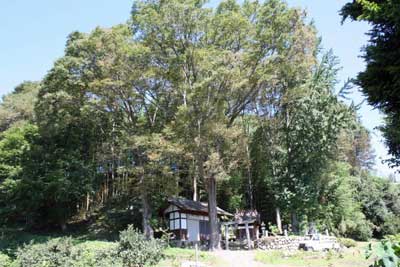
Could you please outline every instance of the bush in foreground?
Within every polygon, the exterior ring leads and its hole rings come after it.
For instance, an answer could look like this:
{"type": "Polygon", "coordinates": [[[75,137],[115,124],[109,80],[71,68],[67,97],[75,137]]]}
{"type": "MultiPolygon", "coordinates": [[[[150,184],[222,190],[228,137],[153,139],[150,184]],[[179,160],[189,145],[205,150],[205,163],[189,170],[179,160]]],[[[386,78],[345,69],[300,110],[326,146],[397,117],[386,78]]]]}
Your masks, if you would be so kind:
{"type": "Polygon", "coordinates": [[[115,246],[110,246],[106,248],[95,248],[84,243],[75,246],[70,238],[62,238],[60,239],[50,240],[49,242],[42,244],[29,244],[18,250],[16,259],[12,266],[15,267],[122,267],[122,260],[116,256],[115,246]]]}
{"type": "Polygon", "coordinates": [[[69,238],[62,238],[60,239],[54,239],[42,244],[32,244],[25,245],[17,251],[17,259],[15,264],[16,266],[27,267],[27,266],[34,267],[40,267],[44,266],[48,267],[59,266],[72,266],[75,256],[74,254],[72,240],[69,238]]]}
{"type": "Polygon", "coordinates": [[[123,265],[127,267],[141,267],[149,265],[155,265],[162,259],[163,253],[165,246],[163,242],[155,239],[147,240],[144,235],[140,233],[136,230],[130,225],[127,230],[122,231],[120,235],[120,239],[118,243],[117,252],[118,256],[122,259],[123,265]]]}
{"type": "Polygon", "coordinates": [[[0,267],[8,267],[10,266],[12,262],[10,258],[10,257],[7,256],[7,255],[0,253],[0,267]]]}
{"type": "Polygon", "coordinates": [[[0,256],[0,267],[12,266],[13,267],[139,267],[155,265],[162,258],[164,247],[163,242],[156,240],[146,240],[144,235],[135,230],[131,226],[126,230],[121,232],[119,243],[101,242],[97,241],[75,244],[71,238],[66,238],[54,239],[42,244],[32,244],[25,245],[17,251],[15,261],[11,263],[10,258],[0,256]]]}

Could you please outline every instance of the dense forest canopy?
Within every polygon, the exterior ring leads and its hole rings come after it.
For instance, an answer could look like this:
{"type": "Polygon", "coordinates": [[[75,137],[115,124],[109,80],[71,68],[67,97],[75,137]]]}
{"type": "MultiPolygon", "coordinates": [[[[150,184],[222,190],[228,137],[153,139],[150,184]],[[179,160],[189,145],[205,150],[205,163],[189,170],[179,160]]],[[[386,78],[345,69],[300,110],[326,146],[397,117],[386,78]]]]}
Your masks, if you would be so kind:
{"type": "Polygon", "coordinates": [[[229,211],[252,208],[260,211],[263,221],[273,223],[282,232],[281,220],[293,233],[301,233],[312,223],[337,235],[364,240],[400,231],[400,186],[373,175],[374,155],[369,131],[361,124],[356,107],[347,105],[343,100],[344,90],[337,90],[338,61],[332,52],[323,52],[314,26],[308,22],[304,11],[290,7],[282,0],[246,1],[240,4],[233,0],[222,1],[216,8],[209,8],[203,0],[138,0],[133,3],[131,17],[127,23],[108,28],[96,28],[91,33],[72,32],[67,39],[64,56],[57,60],[42,81],[23,83],[3,98],[0,107],[0,224],[21,224],[28,228],[40,229],[58,226],[65,230],[68,224],[79,221],[93,222],[119,209],[121,224],[135,223],[150,239],[155,231],[165,227],[158,213],[169,196],[180,196],[208,202],[212,248],[218,247],[217,205],[229,211]]]}

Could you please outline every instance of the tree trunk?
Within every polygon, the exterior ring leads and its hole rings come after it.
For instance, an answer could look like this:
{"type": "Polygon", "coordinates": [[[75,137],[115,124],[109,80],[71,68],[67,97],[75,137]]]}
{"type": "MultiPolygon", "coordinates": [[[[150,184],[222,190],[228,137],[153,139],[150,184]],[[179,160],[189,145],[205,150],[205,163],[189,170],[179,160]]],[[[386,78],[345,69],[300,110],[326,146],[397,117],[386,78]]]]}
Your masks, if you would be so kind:
{"type": "Polygon", "coordinates": [[[296,212],[294,210],[291,214],[291,218],[292,230],[293,233],[298,233],[299,231],[299,225],[296,212]]]}
{"type": "Polygon", "coordinates": [[[248,245],[248,249],[251,250],[252,248],[252,244],[250,236],[249,227],[248,223],[245,223],[246,238],[247,240],[248,245]]]}
{"type": "Polygon", "coordinates": [[[193,176],[193,201],[198,201],[198,197],[197,190],[198,192],[197,185],[197,174],[196,172],[193,176]]]}
{"type": "Polygon", "coordinates": [[[225,225],[225,249],[228,250],[229,250],[229,226],[227,225],[225,225]]]}
{"type": "Polygon", "coordinates": [[[254,203],[253,196],[253,190],[252,177],[251,173],[250,158],[250,150],[248,144],[246,147],[246,154],[248,158],[247,170],[248,186],[248,190],[249,206],[252,211],[253,209],[253,201],[254,203]]]}
{"type": "Polygon", "coordinates": [[[154,232],[150,224],[151,216],[151,209],[148,200],[147,193],[142,189],[141,197],[142,205],[142,216],[143,232],[147,239],[152,239],[153,237],[154,232]]]}
{"type": "Polygon", "coordinates": [[[90,196],[89,192],[87,192],[86,199],[86,212],[88,212],[90,208],[90,196]]]}
{"type": "Polygon", "coordinates": [[[281,219],[280,210],[278,206],[276,209],[276,221],[277,227],[279,231],[279,234],[282,234],[282,223],[281,219]]]}
{"type": "Polygon", "coordinates": [[[216,181],[215,177],[210,177],[207,179],[208,199],[208,210],[209,214],[210,234],[210,245],[209,249],[212,251],[216,249],[220,249],[219,230],[218,216],[217,211],[216,190],[216,181]]]}

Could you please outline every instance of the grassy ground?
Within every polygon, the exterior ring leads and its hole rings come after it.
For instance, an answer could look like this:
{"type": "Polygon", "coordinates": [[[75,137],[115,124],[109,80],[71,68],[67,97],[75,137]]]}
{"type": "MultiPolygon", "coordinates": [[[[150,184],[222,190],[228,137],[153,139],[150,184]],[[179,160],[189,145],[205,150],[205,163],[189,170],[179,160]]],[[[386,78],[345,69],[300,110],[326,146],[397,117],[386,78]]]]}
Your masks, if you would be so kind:
{"type": "Polygon", "coordinates": [[[340,253],[307,252],[303,251],[289,252],[274,251],[274,252],[257,251],[255,254],[256,261],[263,262],[266,266],[283,267],[346,267],[365,267],[369,266],[371,262],[365,259],[364,249],[358,248],[348,249],[340,253]]]}
{"type": "MultiPolygon", "coordinates": [[[[368,243],[357,243],[357,247],[343,250],[341,253],[332,253],[296,251],[292,252],[274,251],[265,251],[259,250],[248,252],[230,252],[224,257],[224,251],[216,253],[200,252],[199,257],[199,262],[205,263],[208,267],[237,266],[245,267],[248,266],[254,266],[254,262],[257,262],[257,266],[264,267],[368,267],[372,262],[365,259],[365,250],[368,243]],[[249,265],[243,260],[251,260],[251,257],[255,261],[249,265]]],[[[195,252],[192,250],[171,248],[166,251],[167,258],[158,264],[157,267],[180,267],[182,262],[195,260],[195,252]]]]}
{"type": "MultiPolygon", "coordinates": [[[[297,252],[293,254],[290,254],[282,252],[274,252],[256,251],[252,253],[254,256],[255,261],[259,262],[258,266],[267,267],[367,267],[371,263],[364,259],[364,253],[353,249],[340,254],[304,252],[297,252]]],[[[165,253],[166,257],[156,267],[180,267],[182,262],[195,261],[195,251],[186,249],[168,248],[165,253]]],[[[199,261],[210,267],[231,267],[230,263],[229,263],[212,253],[206,252],[200,252],[198,257],[199,261]]],[[[102,248],[106,248],[114,245],[114,242],[94,241],[86,241],[79,244],[79,246],[85,246],[86,248],[96,250],[102,248]]],[[[2,251],[0,253],[0,267],[6,267],[7,265],[1,266],[10,257],[2,251]]],[[[245,262],[237,261],[234,259],[231,260],[241,266],[248,266],[245,262]]]]}
{"type": "MultiPolygon", "coordinates": [[[[221,251],[216,253],[204,252],[199,252],[198,257],[199,261],[210,267],[217,267],[234,266],[245,267],[250,265],[246,265],[250,261],[252,267],[327,267],[366,267],[370,265],[369,261],[365,260],[365,249],[368,243],[357,243],[357,247],[345,250],[341,253],[329,253],[296,251],[291,253],[280,251],[263,251],[239,252],[231,251],[227,252],[221,251]]],[[[44,243],[51,239],[60,237],[60,234],[34,234],[14,229],[0,229],[0,267],[7,266],[1,264],[12,259],[17,249],[25,243],[44,243]]],[[[196,258],[194,250],[174,248],[168,248],[165,252],[165,258],[156,267],[180,267],[182,262],[195,261],[196,258]]],[[[87,251],[95,251],[99,249],[107,248],[117,245],[113,242],[97,240],[93,240],[84,235],[77,235],[72,237],[73,241],[76,245],[85,247],[87,251]]]]}
{"type": "MultiPolygon", "coordinates": [[[[180,267],[182,262],[185,262],[189,261],[194,262],[196,259],[195,251],[191,249],[172,248],[168,248],[165,252],[165,259],[160,262],[156,267],[180,267]]],[[[208,252],[200,251],[198,254],[198,262],[204,263],[208,266],[223,266],[221,261],[213,254],[208,252]]]]}

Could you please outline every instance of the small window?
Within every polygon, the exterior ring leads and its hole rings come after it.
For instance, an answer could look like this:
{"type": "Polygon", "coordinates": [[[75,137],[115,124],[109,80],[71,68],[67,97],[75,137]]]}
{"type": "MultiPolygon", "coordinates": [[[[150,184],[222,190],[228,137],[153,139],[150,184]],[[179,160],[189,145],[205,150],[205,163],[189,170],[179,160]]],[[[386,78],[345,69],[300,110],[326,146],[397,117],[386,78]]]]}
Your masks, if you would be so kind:
{"type": "Polygon", "coordinates": [[[178,212],[172,212],[168,214],[169,218],[169,229],[172,230],[183,229],[187,229],[187,214],[178,212]]]}

